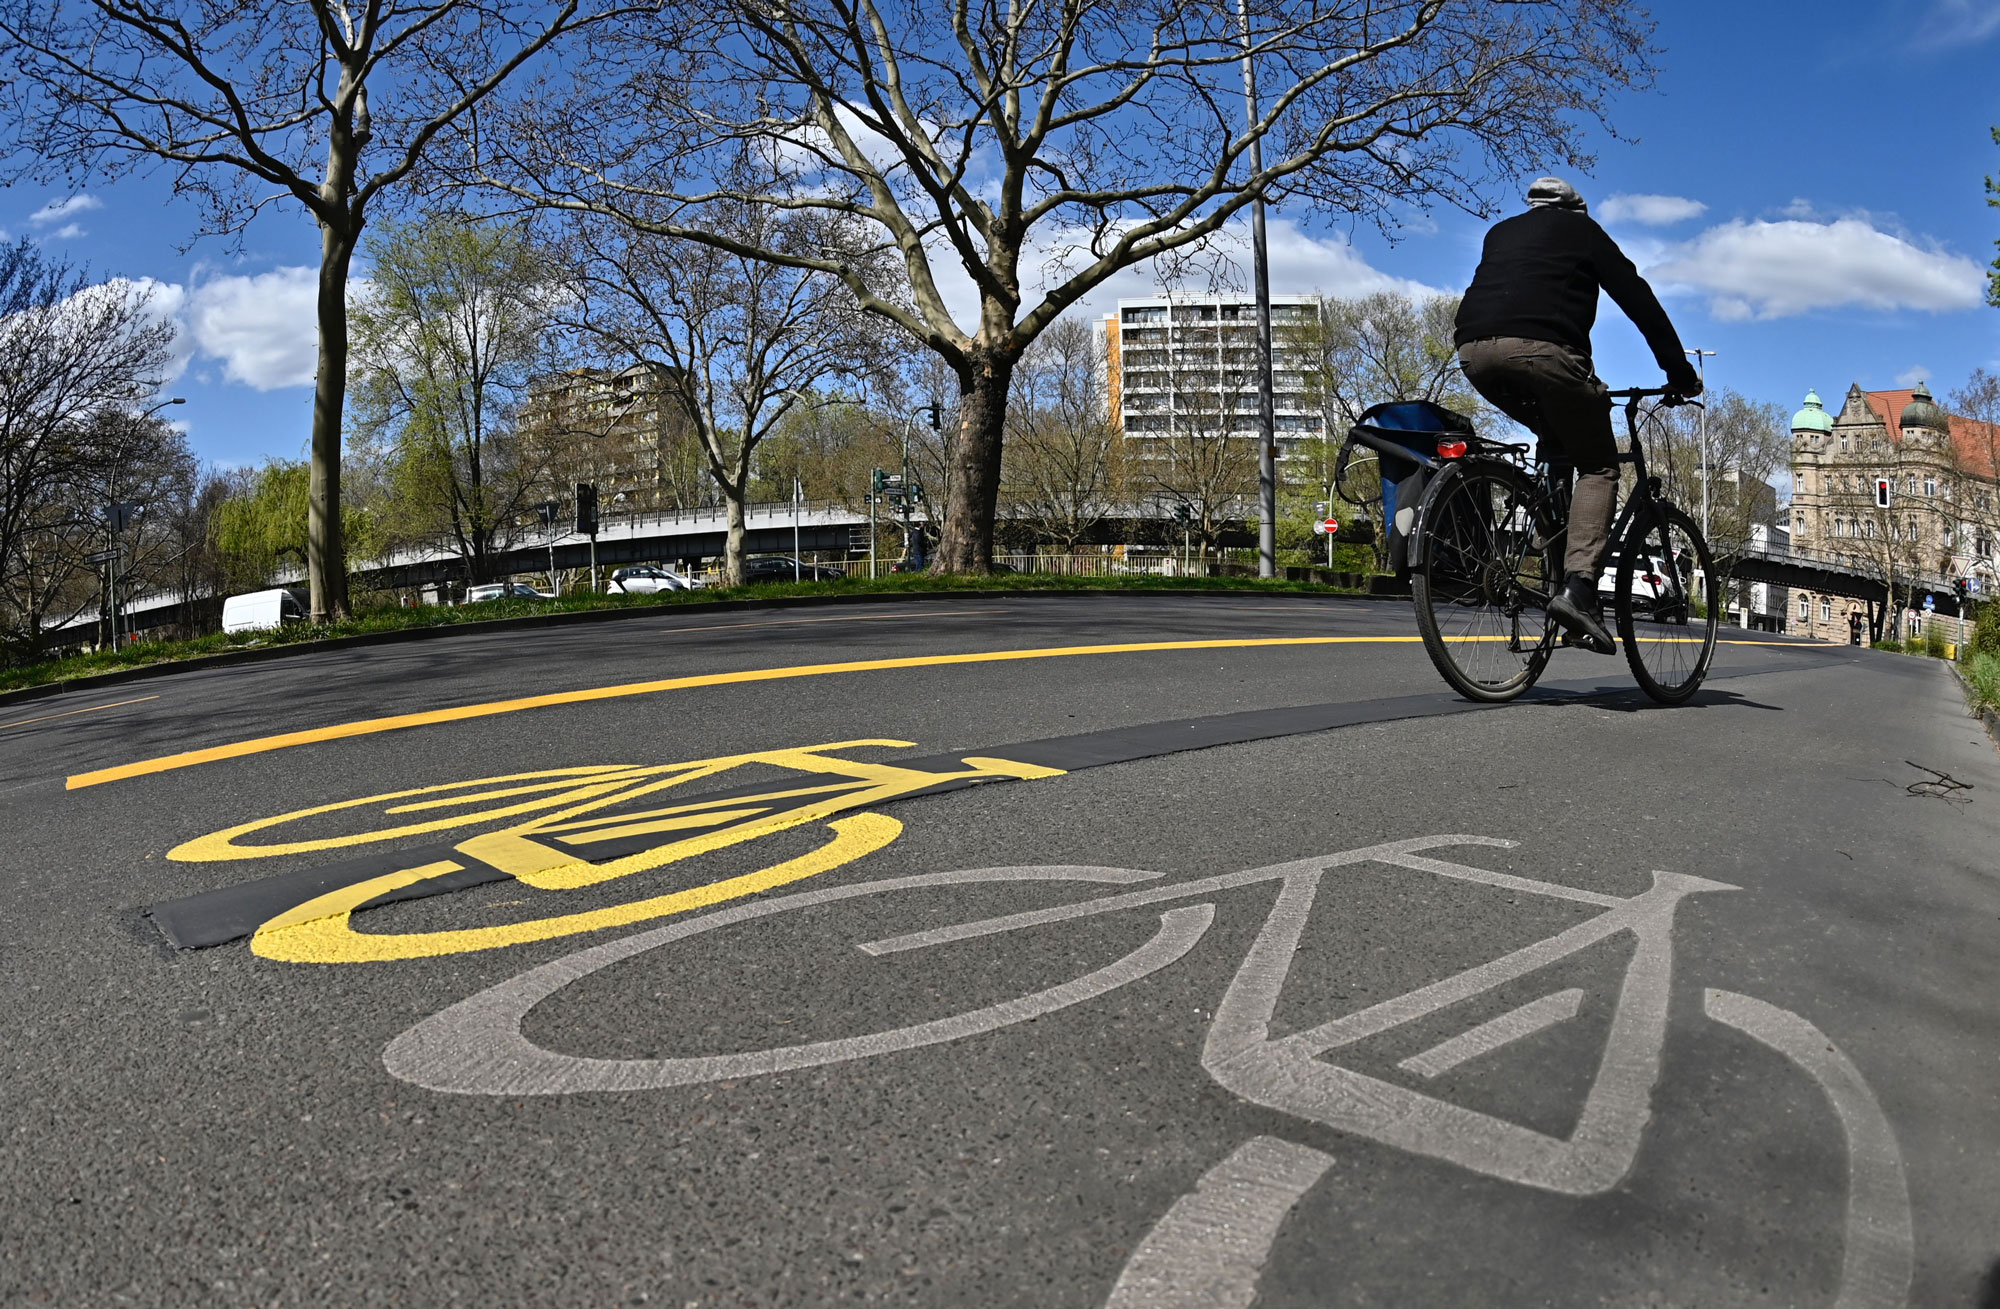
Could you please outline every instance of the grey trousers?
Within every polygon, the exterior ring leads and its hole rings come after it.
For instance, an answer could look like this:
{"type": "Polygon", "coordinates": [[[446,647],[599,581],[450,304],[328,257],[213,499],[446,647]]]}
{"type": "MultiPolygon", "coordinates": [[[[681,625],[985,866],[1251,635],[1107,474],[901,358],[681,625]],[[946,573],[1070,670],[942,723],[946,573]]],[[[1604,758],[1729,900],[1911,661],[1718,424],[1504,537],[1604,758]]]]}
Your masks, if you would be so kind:
{"type": "Polygon", "coordinates": [[[1590,359],[1556,343],[1498,336],[1464,343],[1458,353],[1466,378],[1485,399],[1536,435],[1542,456],[1553,464],[1573,466],[1578,474],[1569,517],[1564,572],[1596,578],[1605,554],[1615,505],[1618,476],[1608,388],[1595,376],[1590,359]]]}

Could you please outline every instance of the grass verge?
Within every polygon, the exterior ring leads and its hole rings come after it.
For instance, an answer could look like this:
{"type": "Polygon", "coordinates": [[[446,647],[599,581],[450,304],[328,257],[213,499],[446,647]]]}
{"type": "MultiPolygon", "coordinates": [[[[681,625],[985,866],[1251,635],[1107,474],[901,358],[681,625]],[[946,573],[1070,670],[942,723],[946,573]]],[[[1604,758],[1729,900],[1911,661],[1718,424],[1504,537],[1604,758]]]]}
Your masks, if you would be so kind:
{"type": "Polygon", "coordinates": [[[1959,665],[1972,701],[1972,712],[1979,713],[1989,710],[2000,711],[2000,654],[1974,654],[1959,665]]]}
{"type": "Polygon", "coordinates": [[[498,600],[467,606],[380,607],[361,611],[347,621],[321,625],[299,624],[258,633],[218,634],[177,641],[140,642],[112,651],[0,668],[0,693],[101,674],[248,649],[310,644],[333,639],[420,629],[446,628],[503,619],[612,610],[663,610],[718,601],[767,600],[807,596],[956,592],[976,593],[1205,591],[1332,595],[1356,595],[1355,590],[1307,582],[1248,578],[1095,578],[1024,574],[985,577],[914,574],[826,583],[774,583],[639,596],[581,593],[550,601],[498,600]]]}

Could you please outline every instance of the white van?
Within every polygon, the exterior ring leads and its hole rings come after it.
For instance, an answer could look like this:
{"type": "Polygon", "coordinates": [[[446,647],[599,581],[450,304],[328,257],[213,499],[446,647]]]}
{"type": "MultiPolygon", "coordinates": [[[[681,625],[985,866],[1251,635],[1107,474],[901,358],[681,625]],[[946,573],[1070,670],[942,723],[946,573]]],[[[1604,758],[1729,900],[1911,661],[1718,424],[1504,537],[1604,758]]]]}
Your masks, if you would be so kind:
{"type": "Polygon", "coordinates": [[[225,598],[223,607],[221,628],[225,634],[276,628],[287,622],[302,621],[307,617],[305,608],[291,591],[282,587],[225,598]]]}

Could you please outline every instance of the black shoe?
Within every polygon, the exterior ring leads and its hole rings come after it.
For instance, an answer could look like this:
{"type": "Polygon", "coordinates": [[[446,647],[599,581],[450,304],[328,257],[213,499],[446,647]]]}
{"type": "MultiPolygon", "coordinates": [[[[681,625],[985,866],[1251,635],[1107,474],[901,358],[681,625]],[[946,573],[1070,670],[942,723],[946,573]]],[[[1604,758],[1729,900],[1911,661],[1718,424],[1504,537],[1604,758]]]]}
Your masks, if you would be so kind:
{"type": "Polygon", "coordinates": [[[1581,574],[1572,574],[1566,580],[1564,587],[1550,601],[1547,612],[1571,639],[1565,642],[1599,654],[1610,655],[1615,654],[1615,644],[1604,624],[1602,608],[1593,579],[1581,574]]]}

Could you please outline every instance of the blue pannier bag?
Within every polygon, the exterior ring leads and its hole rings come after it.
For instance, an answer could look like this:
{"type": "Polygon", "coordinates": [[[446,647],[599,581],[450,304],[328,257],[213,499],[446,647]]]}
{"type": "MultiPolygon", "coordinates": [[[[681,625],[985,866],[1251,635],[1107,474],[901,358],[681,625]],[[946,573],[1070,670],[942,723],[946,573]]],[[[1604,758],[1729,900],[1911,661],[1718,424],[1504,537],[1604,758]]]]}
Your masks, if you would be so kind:
{"type": "MultiPolygon", "coordinates": [[[[1361,415],[1356,428],[1366,428],[1371,435],[1434,458],[1440,437],[1467,438],[1473,436],[1473,423],[1462,415],[1428,401],[1398,401],[1375,405],[1361,415]]],[[[1377,448],[1382,484],[1383,516],[1387,537],[1388,558],[1399,577],[1406,574],[1412,562],[1406,558],[1405,542],[1413,526],[1414,515],[1425,485],[1426,465],[1416,459],[1403,459],[1377,448]]]]}

